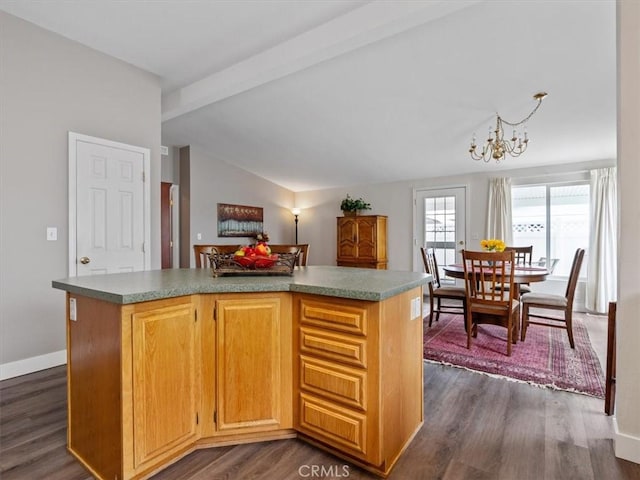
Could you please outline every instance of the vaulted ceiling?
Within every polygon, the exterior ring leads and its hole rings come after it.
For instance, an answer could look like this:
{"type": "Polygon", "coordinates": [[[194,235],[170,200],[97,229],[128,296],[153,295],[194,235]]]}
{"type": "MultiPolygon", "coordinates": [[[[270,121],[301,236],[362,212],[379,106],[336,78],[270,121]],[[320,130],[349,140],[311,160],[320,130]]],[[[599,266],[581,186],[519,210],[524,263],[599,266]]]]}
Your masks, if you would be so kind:
{"type": "Polygon", "coordinates": [[[132,1],[68,1],[0,0],[0,9],[158,75],[163,89],[163,141],[172,146],[193,145],[213,156],[295,191],[486,171],[499,172],[512,168],[616,158],[616,73],[615,0],[521,1],[354,0],[132,1]],[[495,123],[496,112],[509,121],[521,120],[535,107],[533,95],[540,90],[550,93],[528,124],[529,150],[518,159],[508,158],[499,164],[472,161],[467,152],[474,131],[480,142],[495,123]]]}

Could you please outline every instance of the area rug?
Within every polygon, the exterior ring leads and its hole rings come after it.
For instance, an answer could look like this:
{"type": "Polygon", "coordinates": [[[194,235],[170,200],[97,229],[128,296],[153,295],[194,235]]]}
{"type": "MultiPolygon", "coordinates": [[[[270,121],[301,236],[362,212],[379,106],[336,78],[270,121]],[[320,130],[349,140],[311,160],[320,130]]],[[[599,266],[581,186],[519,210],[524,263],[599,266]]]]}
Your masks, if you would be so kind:
{"type": "Polygon", "coordinates": [[[602,368],[590,341],[586,327],[579,318],[574,318],[574,331],[575,349],[570,348],[566,330],[539,326],[529,326],[525,342],[519,342],[513,345],[511,358],[506,356],[506,328],[490,325],[479,325],[477,338],[472,339],[471,349],[466,348],[467,341],[462,316],[453,314],[441,314],[440,319],[429,328],[427,315],[424,330],[424,359],[527,382],[538,385],[581,393],[604,399],[604,376],[602,368]]]}

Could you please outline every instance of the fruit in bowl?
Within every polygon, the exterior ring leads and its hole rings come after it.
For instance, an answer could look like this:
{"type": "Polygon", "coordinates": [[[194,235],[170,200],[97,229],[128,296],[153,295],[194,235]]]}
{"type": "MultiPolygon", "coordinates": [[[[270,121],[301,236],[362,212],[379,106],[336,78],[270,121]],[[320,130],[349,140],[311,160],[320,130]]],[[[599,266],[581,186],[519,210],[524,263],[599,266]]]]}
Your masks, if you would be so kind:
{"type": "Polygon", "coordinates": [[[244,267],[248,267],[252,266],[255,262],[257,258],[255,255],[251,256],[237,255],[234,256],[234,261],[238,264],[244,267]]]}
{"type": "Polygon", "coordinates": [[[273,266],[278,259],[278,254],[271,254],[271,250],[266,243],[262,242],[253,247],[247,246],[241,247],[237,250],[234,253],[233,259],[235,263],[245,268],[269,268],[273,266]]]}
{"type": "Polygon", "coordinates": [[[233,260],[238,264],[244,267],[249,267],[253,265],[257,257],[256,253],[254,248],[248,246],[244,246],[235,251],[233,260]]]}
{"type": "Polygon", "coordinates": [[[254,249],[256,254],[260,256],[267,257],[271,254],[271,250],[269,246],[264,242],[259,242],[255,247],[254,249]]]}
{"type": "Polygon", "coordinates": [[[277,260],[278,259],[278,255],[276,254],[272,254],[274,255],[262,256],[258,256],[255,261],[255,267],[258,268],[269,268],[273,266],[277,260]]]}

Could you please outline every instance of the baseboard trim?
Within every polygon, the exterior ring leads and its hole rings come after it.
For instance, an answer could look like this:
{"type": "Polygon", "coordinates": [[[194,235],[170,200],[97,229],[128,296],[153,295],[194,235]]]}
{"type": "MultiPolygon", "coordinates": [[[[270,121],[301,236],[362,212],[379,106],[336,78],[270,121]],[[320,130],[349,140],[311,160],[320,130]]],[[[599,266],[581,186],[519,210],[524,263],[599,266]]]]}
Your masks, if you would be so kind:
{"type": "Polygon", "coordinates": [[[614,435],[615,456],[635,463],[640,464],[640,438],[631,436],[620,432],[618,428],[617,418],[613,417],[614,435]]]}
{"type": "Polygon", "coordinates": [[[67,363],[67,350],[62,350],[54,352],[3,364],[0,364],[0,380],[3,380],[20,376],[42,370],[65,364],[67,363]]]}

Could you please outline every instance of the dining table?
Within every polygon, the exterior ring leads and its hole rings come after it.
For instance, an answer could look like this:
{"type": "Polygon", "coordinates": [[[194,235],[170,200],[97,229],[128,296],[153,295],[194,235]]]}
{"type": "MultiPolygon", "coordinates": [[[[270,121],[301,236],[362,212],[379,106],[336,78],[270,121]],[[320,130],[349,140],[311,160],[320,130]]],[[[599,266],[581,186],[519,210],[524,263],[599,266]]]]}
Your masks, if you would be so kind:
{"type": "MultiPolygon", "coordinates": [[[[544,281],[550,273],[545,267],[540,267],[520,265],[515,267],[514,278],[514,298],[519,299],[520,295],[520,284],[526,284],[540,282],[544,281]]],[[[451,264],[443,267],[443,270],[447,276],[459,279],[464,279],[464,268],[463,264],[451,264]]],[[[487,277],[491,274],[487,269],[487,277]]]]}

